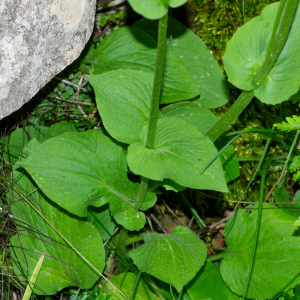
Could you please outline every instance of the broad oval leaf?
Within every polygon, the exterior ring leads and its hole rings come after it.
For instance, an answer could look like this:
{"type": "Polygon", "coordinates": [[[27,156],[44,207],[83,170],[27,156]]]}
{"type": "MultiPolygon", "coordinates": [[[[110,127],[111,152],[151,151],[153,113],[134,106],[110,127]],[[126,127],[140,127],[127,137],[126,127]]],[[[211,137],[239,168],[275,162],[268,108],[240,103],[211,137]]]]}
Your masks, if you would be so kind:
{"type": "MultiPolygon", "coordinates": [[[[53,201],[71,213],[83,217],[87,215],[87,207],[90,205],[98,207],[108,203],[113,216],[118,223],[130,230],[139,230],[145,225],[145,217],[143,213],[135,211],[133,204],[139,189],[139,184],[131,182],[128,178],[124,166],[124,158],[122,148],[118,146],[103,134],[95,130],[82,133],[66,133],[57,137],[48,140],[44,143],[31,155],[26,159],[18,164],[25,168],[44,193],[53,201]]],[[[153,194],[148,193],[142,209],[145,209],[154,205],[157,197],[153,194]]]]}
{"type": "MultiPolygon", "coordinates": [[[[156,49],[157,43],[151,36],[141,29],[133,27],[123,27],[108,35],[95,50],[88,52],[86,56],[82,58],[82,63],[87,64],[91,64],[92,67],[91,74],[101,74],[111,70],[128,69],[142,70],[154,74],[156,62],[156,49]]],[[[165,59],[165,66],[160,103],[170,103],[193,98],[199,95],[200,91],[186,68],[173,52],[167,49],[165,59]]]]}
{"type": "Polygon", "coordinates": [[[21,154],[25,157],[29,154],[25,148],[30,140],[35,138],[41,142],[46,141],[49,127],[41,126],[39,128],[32,126],[26,126],[26,127],[18,129],[12,132],[9,138],[3,140],[4,144],[7,143],[3,148],[3,157],[6,162],[8,162],[11,160],[12,164],[14,164],[21,154]]]}
{"type": "Polygon", "coordinates": [[[188,123],[193,125],[204,135],[217,123],[218,119],[214,114],[214,113],[207,108],[198,103],[194,102],[184,102],[180,103],[177,103],[169,105],[165,107],[161,110],[162,115],[166,117],[173,118],[178,118],[184,120],[188,123]]]}
{"type": "Polygon", "coordinates": [[[168,11],[168,6],[166,2],[168,1],[164,0],[128,0],[134,11],[135,11],[139,14],[140,14],[146,18],[151,19],[159,19],[163,17],[168,11]]]}
{"type": "MultiPolygon", "coordinates": [[[[293,227],[295,216],[290,215],[280,208],[265,204],[263,208],[258,242],[253,269],[246,298],[253,299],[268,299],[275,295],[279,292],[284,291],[297,276],[300,270],[299,266],[300,260],[300,242],[299,237],[300,231],[293,227]]],[[[242,296],[244,293],[249,274],[253,256],[253,249],[255,238],[257,222],[257,206],[251,209],[239,209],[236,218],[233,216],[226,225],[225,230],[230,230],[225,239],[228,249],[224,254],[226,255],[221,264],[221,274],[228,287],[235,293],[242,296]]]]}
{"type": "MultiPolygon", "coordinates": [[[[127,272],[128,273],[123,273],[116,276],[109,280],[111,283],[105,282],[104,286],[101,290],[107,295],[112,295],[114,300],[125,300],[124,296],[119,293],[116,288],[120,289],[122,293],[124,293],[127,297],[131,299],[133,288],[135,284],[137,276],[133,273],[127,272]]],[[[140,279],[137,288],[135,295],[134,300],[159,300],[159,298],[149,290],[146,291],[143,284],[140,279]]]]}
{"type": "Polygon", "coordinates": [[[207,261],[205,264],[197,274],[192,281],[187,284],[186,288],[191,300],[216,300],[220,299],[225,300],[237,300],[241,298],[234,294],[233,294],[225,284],[220,274],[220,271],[214,263],[207,261]]]}
{"type": "Polygon", "coordinates": [[[224,65],[230,82],[241,89],[249,91],[255,88],[254,95],[262,102],[268,104],[277,104],[287,100],[299,90],[300,82],[300,62],[298,53],[300,49],[300,5],[298,7],[294,21],[287,41],[284,46],[282,51],[263,84],[257,88],[253,85],[253,78],[265,60],[268,47],[272,33],[274,23],[279,4],[279,1],[264,8],[260,16],[255,17],[239,28],[227,45],[226,51],[223,57],[224,65]]]}
{"type": "MultiPolygon", "coordinates": [[[[11,212],[19,232],[19,238],[16,234],[10,240],[14,250],[10,252],[14,259],[12,261],[15,273],[21,282],[26,285],[42,252],[46,254],[36,284],[34,291],[37,294],[51,295],[56,293],[62,289],[69,286],[77,286],[82,289],[87,289],[92,287],[99,277],[72,249],[50,225],[18,194],[14,191],[12,196],[10,196],[11,206],[11,212]],[[24,280],[24,274],[28,275],[24,280]],[[23,272],[19,269],[21,265],[23,272]]],[[[38,188],[26,172],[22,176],[22,172],[14,168],[14,178],[20,177],[15,185],[15,189],[24,195],[28,200],[48,221],[57,230],[101,273],[105,265],[105,253],[101,238],[97,230],[92,224],[80,220],[59,207],[48,199],[38,188]]]]}
{"type": "Polygon", "coordinates": [[[139,269],[161,280],[174,286],[177,291],[180,292],[185,284],[187,284],[196,274],[203,265],[206,258],[207,252],[205,243],[196,235],[187,228],[178,225],[171,234],[161,234],[153,233],[144,235],[144,239],[145,243],[140,247],[130,252],[129,254],[139,269]]]}
{"type": "MultiPolygon", "coordinates": [[[[197,97],[197,102],[208,108],[215,108],[223,106],[228,103],[229,93],[224,75],[213,54],[207,47],[200,37],[196,35],[193,31],[182,25],[181,23],[174,19],[170,18],[168,26],[168,44],[171,50],[182,62],[186,67],[192,78],[200,90],[200,97],[197,97]],[[172,32],[172,40],[170,37],[172,32]]],[[[142,19],[134,24],[133,26],[144,30],[157,40],[158,25],[158,21],[151,21],[146,19],[142,19]]]]}
{"type": "Polygon", "coordinates": [[[219,157],[209,166],[205,172],[201,173],[206,166],[217,154],[217,150],[209,138],[205,137],[198,131],[196,127],[180,119],[166,117],[158,120],[156,139],[154,149],[149,149],[145,148],[145,140],[147,132],[147,127],[144,127],[140,135],[141,143],[131,144],[128,149],[127,161],[128,165],[132,172],[154,180],[162,181],[166,178],[170,179],[183,186],[200,189],[215,190],[224,192],[228,191],[221,164],[219,157]]]}
{"type": "Polygon", "coordinates": [[[139,135],[143,127],[147,125],[149,121],[149,116],[153,83],[153,75],[146,72],[134,70],[118,70],[99,75],[91,75],[87,77],[94,89],[96,96],[97,106],[105,127],[109,134],[118,141],[129,144],[139,141],[139,135]]]}

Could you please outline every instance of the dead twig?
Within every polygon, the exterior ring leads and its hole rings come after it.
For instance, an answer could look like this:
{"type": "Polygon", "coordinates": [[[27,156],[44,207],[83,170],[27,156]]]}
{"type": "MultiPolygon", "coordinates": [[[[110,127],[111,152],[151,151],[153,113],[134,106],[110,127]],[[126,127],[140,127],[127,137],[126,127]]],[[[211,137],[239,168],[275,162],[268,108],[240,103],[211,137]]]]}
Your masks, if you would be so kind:
{"type": "Polygon", "coordinates": [[[163,228],[161,224],[157,219],[154,214],[150,214],[151,217],[154,221],[165,234],[169,233],[163,228]]]}

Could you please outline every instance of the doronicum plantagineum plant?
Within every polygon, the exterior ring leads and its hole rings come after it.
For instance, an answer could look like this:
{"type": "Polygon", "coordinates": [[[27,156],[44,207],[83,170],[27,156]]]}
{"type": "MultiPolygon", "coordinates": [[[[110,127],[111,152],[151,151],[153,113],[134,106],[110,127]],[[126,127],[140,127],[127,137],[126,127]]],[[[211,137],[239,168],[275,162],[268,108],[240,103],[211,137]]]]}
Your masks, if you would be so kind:
{"type": "MultiPolygon", "coordinates": [[[[229,81],[244,91],[219,122],[210,109],[226,105],[229,97],[225,79],[212,54],[198,36],[175,20],[168,17],[168,9],[182,5],[187,0],[128,0],[134,10],[146,17],[132,26],[121,28],[111,33],[97,47],[91,46],[81,59],[80,70],[87,72],[89,82],[94,88],[98,108],[105,130],[91,130],[83,133],[67,132],[40,143],[34,139],[27,144],[28,158],[18,161],[14,168],[13,177],[18,180],[10,196],[12,203],[11,211],[21,234],[11,238],[14,271],[26,284],[42,252],[46,254],[34,291],[37,294],[51,295],[68,286],[76,286],[82,289],[92,288],[106,265],[103,243],[113,232],[116,222],[121,228],[118,241],[120,252],[131,259],[137,275],[122,273],[110,281],[117,286],[125,282],[127,297],[106,284],[106,291],[119,299],[164,299],[146,287],[138,286],[138,281],[143,271],[172,286],[179,294],[178,299],[241,299],[267,299],[300,283],[300,242],[297,230],[292,225],[296,217],[275,206],[262,204],[262,196],[258,206],[239,210],[228,222],[225,229],[228,249],[219,255],[207,257],[206,244],[187,228],[178,226],[169,234],[148,233],[143,235],[144,244],[125,255],[128,231],[140,231],[146,224],[145,211],[156,204],[155,190],[148,187],[170,186],[177,191],[189,188],[227,192],[227,182],[236,178],[239,173],[237,160],[230,161],[220,154],[214,143],[255,96],[264,103],[277,104],[286,100],[300,89],[300,10],[297,0],[287,0],[267,6],[260,16],[253,18],[239,29],[228,44],[223,60],[229,81]],[[134,183],[127,177],[127,171],[140,176],[140,183],[134,183]],[[211,261],[222,259],[220,270],[211,261]]],[[[118,265],[121,271],[126,272],[127,257],[118,265]]],[[[234,156],[232,148],[229,155],[234,156]]]]}

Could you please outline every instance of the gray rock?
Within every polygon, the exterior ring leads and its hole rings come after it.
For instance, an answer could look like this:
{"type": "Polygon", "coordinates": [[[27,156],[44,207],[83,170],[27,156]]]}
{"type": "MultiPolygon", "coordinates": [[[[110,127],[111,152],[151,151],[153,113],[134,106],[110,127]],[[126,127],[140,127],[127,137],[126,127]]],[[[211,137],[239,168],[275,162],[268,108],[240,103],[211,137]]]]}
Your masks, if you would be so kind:
{"type": "Polygon", "coordinates": [[[96,0],[0,0],[0,120],[15,111],[28,101],[47,83],[57,74],[76,59],[80,54],[91,35],[93,29],[96,4],[96,0]]]}

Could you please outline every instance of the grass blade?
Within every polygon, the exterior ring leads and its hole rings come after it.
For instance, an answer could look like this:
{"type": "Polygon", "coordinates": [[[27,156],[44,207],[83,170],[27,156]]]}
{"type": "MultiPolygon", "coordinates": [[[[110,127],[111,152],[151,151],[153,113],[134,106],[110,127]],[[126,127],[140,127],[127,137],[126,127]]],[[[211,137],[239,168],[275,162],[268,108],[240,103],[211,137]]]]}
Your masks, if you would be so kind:
{"type": "Polygon", "coordinates": [[[27,286],[24,294],[22,300],[29,300],[31,296],[33,290],[37,279],[45,256],[45,253],[42,253],[34,270],[29,282],[27,286]]]}

